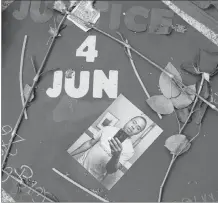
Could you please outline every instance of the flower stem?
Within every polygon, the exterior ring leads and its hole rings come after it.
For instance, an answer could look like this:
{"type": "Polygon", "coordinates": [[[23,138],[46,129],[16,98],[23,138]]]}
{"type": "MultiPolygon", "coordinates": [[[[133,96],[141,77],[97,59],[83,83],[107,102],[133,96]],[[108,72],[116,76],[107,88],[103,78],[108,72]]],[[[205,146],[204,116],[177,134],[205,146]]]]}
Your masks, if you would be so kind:
{"type": "MultiPolygon", "coordinates": [[[[4,169],[7,163],[7,160],[9,156],[13,143],[14,140],[17,135],[16,133],[18,130],[21,124],[24,113],[25,110],[31,97],[32,93],[34,90],[36,86],[39,79],[40,75],[43,70],[52,50],[52,49],[57,37],[57,35],[55,35],[52,39],[52,40],[42,61],[37,73],[33,79],[33,82],[28,95],[26,99],[20,114],[17,120],[12,132],[11,133],[11,138],[6,152],[2,161],[2,169],[4,169]]],[[[60,23],[59,24],[57,30],[57,32],[58,34],[61,28],[61,27],[66,19],[68,14],[65,14],[62,18],[60,23]]]]}
{"type": "MultiPolygon", "coordinates": [[[[184,124],[181,128],[179,132],[179,134],[181,134],[188,122],[194,111],[194,109],[198,100],[198,97],[195,97],[195,99],[190,112],[184,124]]],[[[201,80],[200,85],[198,90],[198,94],[197,92],[198,96],[201,92],[203,85],[205,79],[203,74],[201,74],[201,80]]]]}
{"type": "Polygon", "coordinates": [[[175,162],[176,158],[175,155],[173,155],[170,163],[168,167],[167,171],[160,187],[159,193],[158,202],[161,202],[162,196],[162,194],[164,187],[166,181],[170,171],[172,167],[174,162],[175,162]]]}
{"type": "MultiPolygon", "coordinates": [[[[173,164],[177,158],[182,152],[184,150],[181,150],[178,154],[174,154],[172,157],[171,161],[168,167],[167,171],[160,187],[159,193],[158,202],[161,202],[163,189],[168,176],[173,164]]],[[[188,122],[188,121],[193,113],[194,111],[194,109],[198,100],[198,97],[196,97],[193,104],[190,112],[187,119],[186,120],[184,124],[180,130],[179,129],[179,134],[181,134],[188,122]]],[[[203,85],[205,79],[203,73],[202,75],[200,85],[198,91],[197,95],[198,93],[198,96],[201,92],[203,85]]],[[[199,135],[200,129],[199,130],[199,131],[197,135],[189,141],[189,143],[191,142],[199,135]]]]}

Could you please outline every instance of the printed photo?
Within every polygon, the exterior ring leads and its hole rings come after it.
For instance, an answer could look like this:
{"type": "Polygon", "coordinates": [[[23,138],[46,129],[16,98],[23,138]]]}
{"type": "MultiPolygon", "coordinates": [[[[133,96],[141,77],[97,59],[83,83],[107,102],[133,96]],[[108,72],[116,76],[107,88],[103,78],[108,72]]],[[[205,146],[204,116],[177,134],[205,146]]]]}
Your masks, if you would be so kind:
{"type": "Polygon", "coordinates": [[[76,159],[83,167],[99,181],[103,184],[106,189],[110,190],[132,166],[135,162],[158,137],[162,132],[163,130],[146,115],[133,104],[124,96],[121,94],[79,138],[75,143],[73,143],[67,151],[72,158],[76,159]]]}

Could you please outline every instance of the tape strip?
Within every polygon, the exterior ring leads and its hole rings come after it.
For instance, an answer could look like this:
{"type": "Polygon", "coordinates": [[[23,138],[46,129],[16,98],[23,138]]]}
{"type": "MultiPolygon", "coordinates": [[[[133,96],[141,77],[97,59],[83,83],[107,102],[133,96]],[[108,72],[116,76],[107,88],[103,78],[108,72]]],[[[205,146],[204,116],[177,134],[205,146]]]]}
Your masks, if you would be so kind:
{"type": "MultiPolygon", "coordinates": [[[[216,45],[218,46],[218,34],[217,34],[211,29],[205,25],[195,19],[191,16],[186,13],[177,6],[174,4],[178,4],[178,2],[173,3],[170,1],[166,1],[162,0],[162,2],[166,5],[178,15],[189,24],[197,30],[206,37],[212,42],[216,45]]],[[[198,10],[196,10],[196,12],[204,21],[208,21],[209,24],[213,24],[212,28],[213,27],[214,28],[218,27],[218,24],[216,20],[214,19],[212,19],[205,14],[198,10]]],[[[179,2],[179,6],[180,4],[182,5],[188,3],[186,2],[179,2]]],[[[186,6],[188,7],[186,8],[191,10],[190,6],[186,6]]],[[[194,6],[193,3],[192,6],[194,6]]]]}

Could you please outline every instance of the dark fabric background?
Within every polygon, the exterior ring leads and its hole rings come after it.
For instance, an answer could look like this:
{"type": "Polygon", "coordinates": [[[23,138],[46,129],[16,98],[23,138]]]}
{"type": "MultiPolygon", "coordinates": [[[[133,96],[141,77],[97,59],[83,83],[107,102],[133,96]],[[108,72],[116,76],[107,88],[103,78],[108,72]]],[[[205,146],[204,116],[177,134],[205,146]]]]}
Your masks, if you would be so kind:
{"type": "MultiPolygon", "coordinates": [[[[104,188],[91,175],[87,175],[82,167],[67,154],[66,150],[97,118],[113,101],[105,93],[102,99],[93,99],[92,94],[92,76],[95,69],[103,70],[107,76],[110,70],[119,70],[119,91],[160,126],[164,131],[158,138],[122,178],[107,194],[111,201],[157,201],[159,188],[170,161],[170,156],[164,145],[165,140],[170,136],[178,132],[177,122],[174,115],[164,116],[161,121],[145,102],[146,97],[137,80],[122,47],[110,39],[94,31],[86,33],[75,26],[68,26],[62,33],[62,37],[58,39],[56,43],[46,66],[46,70],[59,67],[64,71],[70,68],[75,69],[77,76],[81,70],[89,70],[91,74],[90,89],[86,96],[78,100],[80,118],[76,117],[71,121],[65,121],[57,123],[53,120],[53,111],[63,96],[67,96],[64,89],[58,98],[49,98],[44,91],[52,86],[53,74],[46,75],[41,79],[37,89],[36,98],[28,110],[29,119],[23,121],[18,132],[26,141],[16,144],[18,155],[9,158],[8,165],[17,168],[24,164],[30,166],[34,172],[33,178],[38,181],[38,186],[44,186],[46,190],[56,195],[60,201],[98,201],[60,177],[52,171],[53,166],[64,173],[69,173],[72,179],[89,188],[104,188]],[[99,55],[94,63],[86,63],[83,57],[75,57],[75,51],[90,33],[97,36],[97,48],[99,55]],[[86,112],[86,108],[94,110],[86,112]],[[97,109],[95,103],[99,104],[97,109]]],[[[48,39],[48,25],[53,23],[53,19],[44,24],[36,23],[32,20],[29,14],[25,19],[20,21],[15,19],[12,14],[19,6],[20,2],[14,2],[3,12],[2,65],[2,125],[9,125],[14,126],[21,110],[21,103],[19,89],[19,70],[20,56],[24,35],[29,35],[24,70],[24,83],[32,84],[32,79],[34,75],[29,56],[34,55],[39,67],[47,48],[46,43],[48,39]]],[[[167,182],[164,194],[163,201],[181,201],[187,198],[198,201],[203,201],[202,196],[207,195],[207,201],[211,201],[208,194],[212,193],[215,199],[218,200],[217,156],[218,150],[217,146],[218,140],[216,127],[218,118],[217,113],[209,109],[203,123],[201,133],[192,146],[188,153],[184,154],[175,164],[167,182]]],[[[184,34],[173,33],[169,36],[152,35],[147,32],[136,34],[127,29],[121,16],[120,31],[125,34],[131,44],[164,68],[170,60],[178,70],[181,63],[192,59],[199,48],[217,52],[218,48],[202,35],[189,26],[179,17],[175,16],[172,22],[188,26],[188,32],[184,34]]],[[[144,83],[151,95],[159,94],[158,83],[160,72],[145,61],[134,54],[133,58],[144,83]]],[[[144,1],[136,2],[130,1],[126,2],[121,1],[123,12],[134,5],[139,5],[149,8],[167,8],[160,2],[156,1],[152,2],[144,1]]],[[[115,32],[109,29],[110,11],[101,15],[99,27],[115,36],[115,32]]],[[[197,131],[196,126],[190,124],[185,131],[189,138],[195,135],[197,131]]],[[[183,73],[182,76],[185,84],[195,84],[195,79],[183,73]]],[[[12,189],[12,181],[7,182],[1,186],[9,193],[12,189]]],[[[212,82],[213,91],[217,93],[218,81],[215,77],[212,82]]]]}

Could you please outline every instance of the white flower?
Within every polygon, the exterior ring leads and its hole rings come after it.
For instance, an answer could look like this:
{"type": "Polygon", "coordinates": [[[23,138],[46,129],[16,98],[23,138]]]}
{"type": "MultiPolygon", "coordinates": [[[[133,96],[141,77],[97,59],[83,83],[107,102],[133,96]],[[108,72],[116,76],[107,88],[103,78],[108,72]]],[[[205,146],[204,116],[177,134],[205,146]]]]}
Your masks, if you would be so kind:
{"type": "Polygon", "coordinates": [[[60,0],[56,1],[54,3],[54,9],[58,10],[58,11],[62,12],[66,10],[66,7],[64,3],[60,0]]]}

